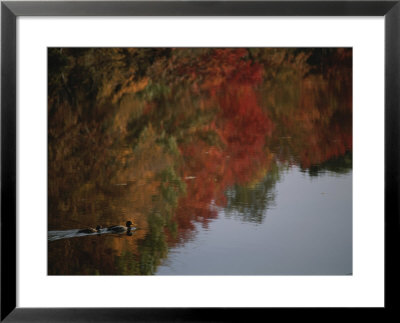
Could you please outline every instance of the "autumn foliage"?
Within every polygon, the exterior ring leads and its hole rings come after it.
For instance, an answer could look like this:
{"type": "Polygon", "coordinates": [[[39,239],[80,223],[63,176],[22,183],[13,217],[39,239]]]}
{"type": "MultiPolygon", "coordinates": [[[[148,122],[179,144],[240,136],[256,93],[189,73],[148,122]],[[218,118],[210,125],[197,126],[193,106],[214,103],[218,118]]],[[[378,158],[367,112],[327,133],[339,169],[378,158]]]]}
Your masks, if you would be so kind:
{"type": "Polygon", "coordinates": [[[94,251],[92,244],[82,246],[79,242],[55,242],[49,250],[49,257],[54,260],[57,253],[65,254],[65,261],[49,263],[49,273],[58,274],[76,273],[87,274],[99,273],[116,274],[123,270],[131,274],[153,274],[170,246],[187,241],[194,234],[197,223],[206,226],[218,216],[218,209],[228,206],[227,191],[239,186],[242,193],[276,172],[283,166],[297,166],[305,170],[348,155],[352,148],[352,49],[184,48],[144,49],[61,49],[49,49],[49,96],[48,101],[49,123],[49,229],[67,229],[99,223],[108,225],[122,223],[128,218],[134,218],[141,228],[140,232],[128,242],[107,240],[96,246],[102,250],[94,251]],[[103,260],[99,253],[110,255],[103,260]]]}

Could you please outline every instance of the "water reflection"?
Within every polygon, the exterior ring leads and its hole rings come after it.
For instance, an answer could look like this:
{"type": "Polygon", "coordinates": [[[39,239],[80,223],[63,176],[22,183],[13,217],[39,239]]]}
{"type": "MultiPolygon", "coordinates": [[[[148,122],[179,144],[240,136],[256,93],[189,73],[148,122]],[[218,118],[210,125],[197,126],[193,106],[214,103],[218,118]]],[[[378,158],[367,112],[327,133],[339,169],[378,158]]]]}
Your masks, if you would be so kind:
{"type": "Polygon", "coordinates": [[[352,49],[137,49],[131,48],[95,49],[49,48],[48,140],[49,144],[48,213],[49,242],[48,247],[48,273],[52,275],[142,275],[155,274],[160,264],[168,258],[169,250],[195,242],[200,230],[209,230],[211,223],[219,218],[222,210],[227,219],[263,226],[269,209],[280,209],[277,196],[293,197],[276,189],[276,184],[285,180],[285,172],[295,167],[310,177],[332,174],[351,174],[352,164],[352,49]],[[87,227],[120,225],[132,219],[137,229],[131,235],[100,232],[96,234],[77,234],[78,229],[87,227]]]}

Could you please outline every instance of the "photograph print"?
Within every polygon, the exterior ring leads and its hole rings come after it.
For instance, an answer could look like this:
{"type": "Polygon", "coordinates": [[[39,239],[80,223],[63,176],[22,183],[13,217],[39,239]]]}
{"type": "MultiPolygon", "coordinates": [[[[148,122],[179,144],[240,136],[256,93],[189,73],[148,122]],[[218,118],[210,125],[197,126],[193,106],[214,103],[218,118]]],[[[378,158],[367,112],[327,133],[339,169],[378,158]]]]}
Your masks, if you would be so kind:
{"type": "Polygon", "coordinates": [[[48,205],[47,270],[50,275],[352,275],[352,67],[353,63],[352,48],[68,48],[47,49],[48,73],[48,205]]]}

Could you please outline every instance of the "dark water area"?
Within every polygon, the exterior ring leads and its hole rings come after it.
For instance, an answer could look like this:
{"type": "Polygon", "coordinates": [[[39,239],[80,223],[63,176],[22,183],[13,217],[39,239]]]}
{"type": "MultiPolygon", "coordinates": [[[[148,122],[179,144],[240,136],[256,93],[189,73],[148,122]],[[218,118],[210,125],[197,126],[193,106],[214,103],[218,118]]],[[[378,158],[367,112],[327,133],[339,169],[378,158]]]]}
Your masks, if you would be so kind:
{"type": "Polygon", "coordinates": [[[352,50],[340,48],[318,49],[253,48],[247,49],[99,48],[53,48],[49,50],[48,101],[48,275],[347,275],[352,273],[352,50]],[[106,228],[115,225],[124,225],[129,220],[134,223],[128,232],[109,232],[106,228]],[[78,233],[79,229],[92,228],[102,225],[99,232],[78,233]]]}

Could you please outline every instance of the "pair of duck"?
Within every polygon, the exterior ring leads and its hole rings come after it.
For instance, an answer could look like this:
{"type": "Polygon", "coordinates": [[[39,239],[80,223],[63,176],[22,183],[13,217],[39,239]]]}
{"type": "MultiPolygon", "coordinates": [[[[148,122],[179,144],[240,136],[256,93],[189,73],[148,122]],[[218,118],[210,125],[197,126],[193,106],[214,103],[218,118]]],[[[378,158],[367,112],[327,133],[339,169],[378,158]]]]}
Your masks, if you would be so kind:
{"type": "MultiPolygon", "coordinates": [[[[105,232],[113,233],[117,233],[130,232],[132,224],[134,224],[130,221],[126,221],[126,226],[117,225],[105,228],[105,232]]],[[[88,228],[79,230],[78,233],[88,233],[86,234],[94,233],[98,233],[103,228],[99,225],[97,225],[96,228],[88,228]]]]}

